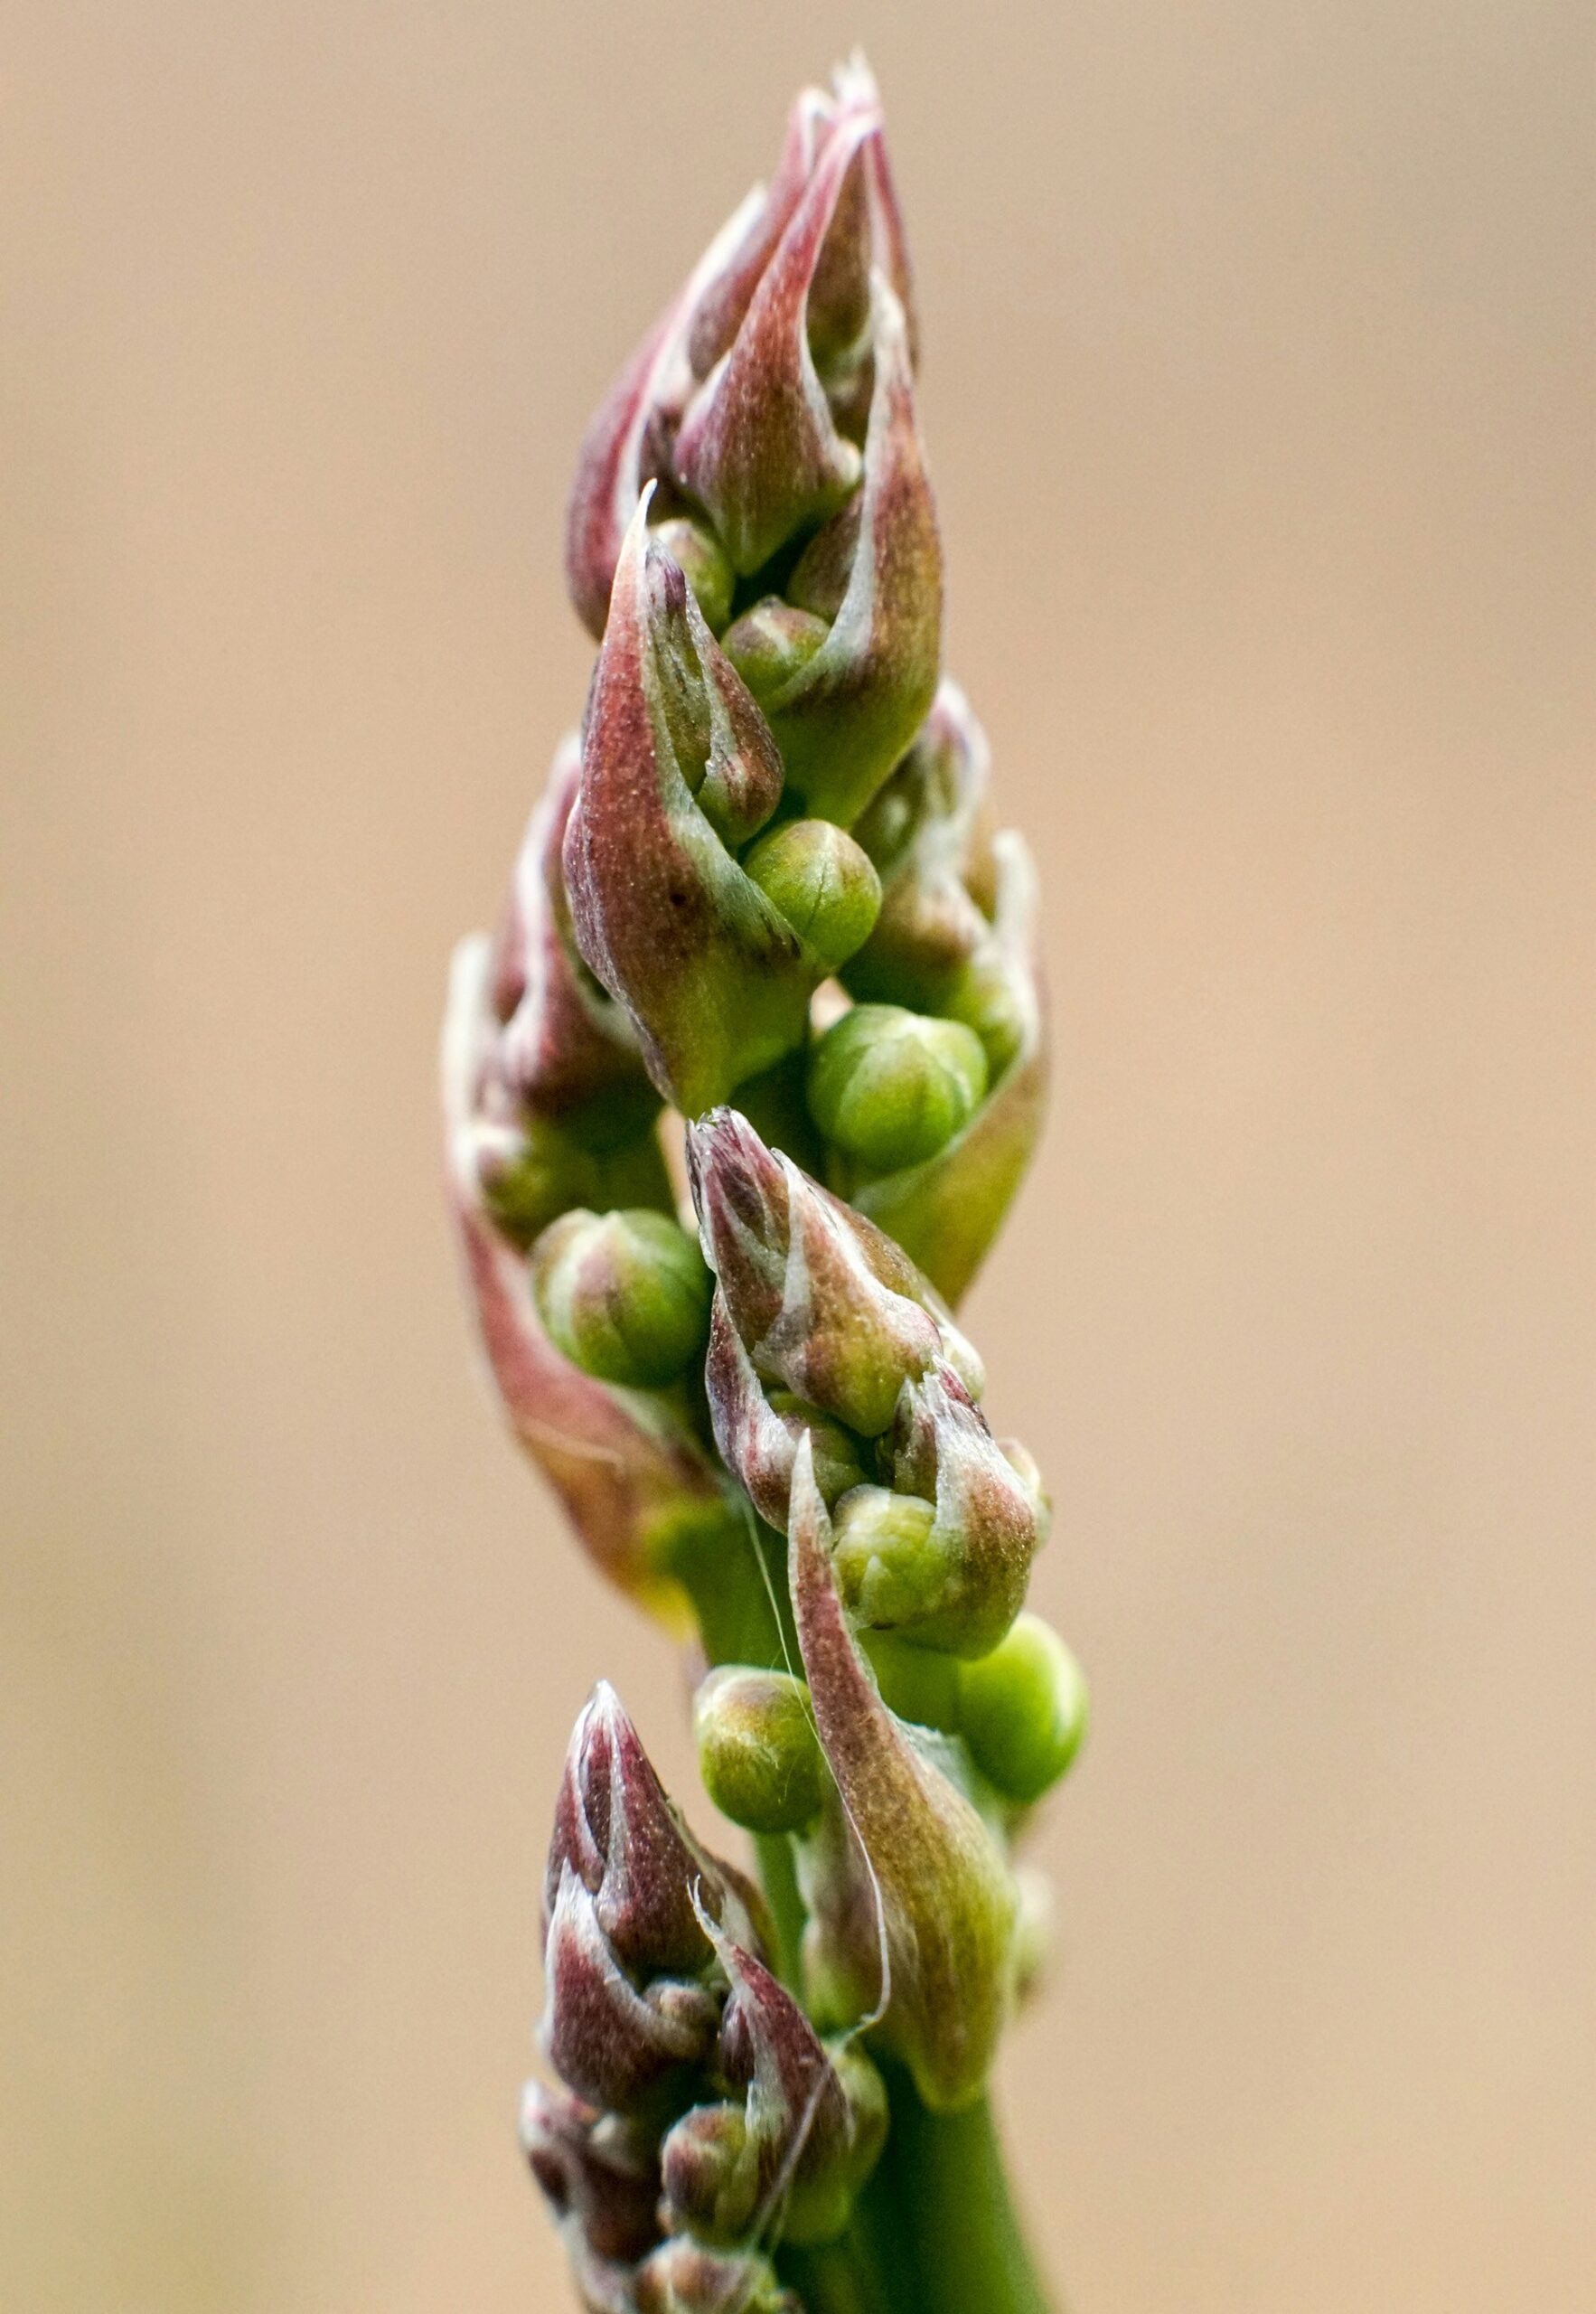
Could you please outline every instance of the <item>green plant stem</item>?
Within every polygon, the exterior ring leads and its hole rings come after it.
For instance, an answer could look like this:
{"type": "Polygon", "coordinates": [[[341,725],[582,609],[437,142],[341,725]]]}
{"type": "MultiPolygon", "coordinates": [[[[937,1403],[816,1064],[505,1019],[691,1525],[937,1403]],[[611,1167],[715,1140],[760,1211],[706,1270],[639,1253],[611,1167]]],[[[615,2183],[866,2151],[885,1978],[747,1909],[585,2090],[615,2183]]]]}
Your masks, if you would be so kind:
{"type": "Polygon", "coordinates": [[[986,2097],[952,2115],[933,2114],[923,2105],[906,2074],[891,2068],[887,2073],[892,2117],[887,2156],[906,2258],[914,2263],[913,2295],[900,2303],[915,2314],[1053,2314],[1053,2306],[1031,2256],[1013,2201],[990,2102],[986,2097]]]}
{"type": "Polygon", "coordinates": [[[754,1844],[759,1874],[769,1905],[776,1943],[775,1959],[777,1972],[792,1991],[800,1992],[801,1944],[807,1913],[798,1886],[793,1841],[784,1834],[755,1836],[754,1844]]]}
{"type": "Polygon", "coordinates": [[[1014,2205],[990,2103],[984,2099],[953,2115],[934,2115],[922,2104],[906,2073],[885,2065],[893,2122],[884,2159],[859,2201],[848,2234],[822,2251],[780,2253],[779,2270],[803,2299],[807,2314],[1056,2314],[1030,2254],[1014,2205]]]}
{"type": "Polygon", "coordinates": [[[784,2279],[798,2290],[807,2314],[901,2314],[900,2303],[888,2289],[874,2251],[856,2223],[840,2241],[818,2249],[782,2252],[777,2262],[784,2279]]]}

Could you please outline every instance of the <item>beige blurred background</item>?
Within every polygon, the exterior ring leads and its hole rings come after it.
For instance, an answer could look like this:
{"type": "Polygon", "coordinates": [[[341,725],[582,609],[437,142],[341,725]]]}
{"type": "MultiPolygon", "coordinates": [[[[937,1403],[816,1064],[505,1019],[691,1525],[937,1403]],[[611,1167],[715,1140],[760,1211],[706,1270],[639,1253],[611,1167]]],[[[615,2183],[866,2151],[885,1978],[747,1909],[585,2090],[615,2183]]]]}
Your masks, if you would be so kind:
{"type": "Polygon", "coordinates": [[[563,1738],[601,1668],[686,1785],[679,1674],[568,1547],[469,1367],[437,1182],[433,1046],[450,943],[494,911],[549,753],[580,701],[588,652],[562,593],[563,494],[582,425],[631,340],[772,158],[787,99],[856,37],[869,44],[887,99],[925,312],[925,417],[951,560],[950,657],[990,724],[1007,809],[1035,843],[1048,896],[1059,1094],[1049,1139],[972,1311],[1001,1424],[1041,1454],[1060,1506],[1038,1602],[1069,1631],[1094,1675],[1096,1731],[1041,1843],[1061,1894],[1061,1967],[1005,2065],[1019,2159],[1047,2253],[1080,2314],[1587,2314],[1596,2300],[1596,792],[1592,792],[1594,23],[1584,0],[1075,0],[1019,8],[61,0],[8,13],[0,45],[0,653],[3,653],[6,1449],[0,1633],[0,2302],[18,2314],[481,2314],[568,2302],[553,2239],[519,2168],[511,2129],[537,2005],[536,1876],[563,1738]]]}

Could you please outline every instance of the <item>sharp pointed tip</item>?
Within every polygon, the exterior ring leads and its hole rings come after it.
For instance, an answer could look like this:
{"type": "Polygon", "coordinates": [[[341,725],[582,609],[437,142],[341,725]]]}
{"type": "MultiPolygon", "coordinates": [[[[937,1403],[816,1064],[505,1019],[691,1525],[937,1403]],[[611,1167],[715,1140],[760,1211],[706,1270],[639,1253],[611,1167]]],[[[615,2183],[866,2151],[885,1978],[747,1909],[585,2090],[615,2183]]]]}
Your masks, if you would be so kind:
{"type": "Polygon", "coordinates": [[[611,589],[611,606],[612,615],[620,596],[624,579],[634,586],[645,560],[649,544],[648,522],[650,505],[657,485],[652,479],[643,485],[623,536],[611,589]]]}

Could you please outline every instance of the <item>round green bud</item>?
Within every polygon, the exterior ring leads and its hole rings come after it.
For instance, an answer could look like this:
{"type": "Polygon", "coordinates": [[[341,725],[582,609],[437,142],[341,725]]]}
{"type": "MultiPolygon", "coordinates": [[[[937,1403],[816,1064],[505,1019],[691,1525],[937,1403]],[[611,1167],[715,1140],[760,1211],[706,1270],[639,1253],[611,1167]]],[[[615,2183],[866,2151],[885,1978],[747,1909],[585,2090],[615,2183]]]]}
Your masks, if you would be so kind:
{"type": "Polygon", "coordinates": [[[713,1670],[699,1687],[694,1700],[693,1726],[702,1781],[713,1802],[728,1820],[751,1831],[767,1833],[795,1831],[812,1821],[822,1807],[831,1777],[815,1732],[806,1686],[789,1674],[734,1665],[713,1670]]]}
{"type": "Polygon", "coordinates": [[[1028,1026],[1028,1012],[1014,984],[1011,973],[998,955],[990,950],[970,957],[959,969],[944,992],[940,1008],[948,1018],[965,1024],[979,1037],[987,1057],[990,1077],[997,1078],[1019,1053],[1028,1026]]]}
{"type": "Polygon", "coordinates": [[[978,1035],[965,1025],[883,1004],[863,1003],[853,1006],[818,1040],[811,1058],[807,1087],[811,1114],[827,1138],[873,1173],[886,1173],[932,1157],[967,1124],[985,1095],[989,1077],[986,1055],[978,1035]]]}
{"type": "Polygon", "coordinates": [[[792,679],[814,657],[831,632],[827,620],[793,606],[775,596],[768,596],[737,620],[721,637],[722,650],[762,708],[777,697],[792,679]]]}
{"type": "Polygon", "coordinates": [[[1003,1796],[1025,1805],[1037,1800],[1065,1773],[1081,1746],[1088,1722],[1088,1694],[1081,1668],[1061,1638],[1037,1615],[1025,1611],[991,1654],[964,1667],[959,1724],[976,1764],[1003,1796]]]}
{"type": "Polygon", "coordinates": [[[702,2239],[719,2244],[734,2244],[746,2234],[756,2212],[760,2184],[757,2149],[749,2139],[744,2109],[728,2102],[693,2107],[669,2131],[661,2149],[661,2173],[665,2202],[671,2217],[702,2239]]]}
{"type": "Polygon", "coordinates": [[[540,1315],[556,1346],[585,1372],[609,1382],[629,1387],[661,1387],[674,1379],[705,1349],[713,1283],[696,1239],[664,1213],[632,1208],[600,1215],[577,1208],[546,1228],[532,1250],[532,1282],[540,1315]]]}
{"type": "Polygon", "coordinates": [[[632,1111],[629,1139],[618,1136],[608,1145],[596,1148],[593,1136],[536,1116],[484,1158],[480,1173],[484,1204],[500,1228],[523,1248],[529,1248],[550,1223],[573,1206],[642,1205],[669,1196],[669,1181],[659,1144],[646,1116],[640,1131],[635,1110],[632,1111]]]}
{"type": "Polygon", "coordinates": [[[841,1498],[834,1510],[832,1558],[839,1586],[852,1616],[865,1627],[892,1630],[925,1623],[943,1605],[949,1571],[944,1549],[931,1539],[936,1514],[930,1501],[867,1484],[841,1498]]]}
{"type": "Polygon", "coordinates": [[[706,624],[718,635],[729,618],[736,576],[720,543],[706,525],[685,515],[676,515],[651,526],[651,531],[681,569],[692,589],[706,624]]]}
{"type": "Polygon", "coordinates": [[[848,833],[827,821],[807,819],[788,822],[760,835],[740,862],[747,875],[831,971],[856,952],[868,936],[881,905],[880,880],[867,855],[848,833]]]}

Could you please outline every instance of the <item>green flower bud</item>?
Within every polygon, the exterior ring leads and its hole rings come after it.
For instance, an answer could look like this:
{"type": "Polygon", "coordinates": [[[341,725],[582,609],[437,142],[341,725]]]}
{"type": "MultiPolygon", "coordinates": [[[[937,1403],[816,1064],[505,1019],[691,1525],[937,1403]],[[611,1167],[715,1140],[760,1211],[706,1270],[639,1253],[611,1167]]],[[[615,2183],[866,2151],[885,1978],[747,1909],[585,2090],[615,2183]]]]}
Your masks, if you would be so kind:
{"type": "Polygon", "coordinates": [[[699,2238],[727,2247],[746,2238],[756,2216],[761,2185],[759,2149],[751,2140],[743,2107],[727,2102],[694,2107],[672,2127],[662,2148],[662,2175],[665,2195],[673,2215],[686,2219],[699,2238]]]}
{"type": "Polygon", "coordinates": [[[718,541],[706,525],[685,515],[677,515],[651,525],[651,534],[660,542],[688,579],[707,625],[718,635],[729,618],[736,577],[718,541]]]}
{"type": "Polygon", "coordinates": [[[805,1685],[786,1673],[728,1665],[711,1672],[697,1691],[692,1721],[701,1777],[712,1801],[728,1820],[751,1831],[770,1834],[798,1830],[821,1812],[831,1782],[817,1739],[805,1685]]]}
{"type": "Polygon", "coordinates": [[[684,2236],[664,2242],[634,2269],[627,2293],[594,2301],[606,2309],[624,2307],[629,2314],[803,2314],[797,2300],[782,2287],[768,2261],[756,2251],[717,2251],[684,2236]]]}
{"type": "Polygon", "coordinates": [[[970,1124],[929,1161],[857,1186],[854,1202],[894,1237],[952,1301],[959,1300],[975,1274],[1013,1197],[1039,1132],[1046,1098],[1047,1058],[1035,936],[1036,892],[1034,870],[1023,842],[1010,831],[993,839],[999,880],[990,944],[983,942],[980,971],[953,1002],[988,1044],[988,1059],[1007,1047],[1011,1027],[1019,1027],[1019,1042],[970,1124]],[[1000,999],[987,986],[987,971],[994,962],[1009,979],[1008,996],[1000,999]]]}
{"type": "Polygon", "coordinates": [[[990,1077],[995,1081],[1018,1056],[1033,1030],[1035,1004],[1028,992],[1017,987],[1011,965],[993,942],[976,953],[956,974],[944,994],[940,1009],[946,1017],[968,1026],[980,1039],[987,1058],[990,1077]]]}
{"type": "Polygon", "coordinates": [[[871,1485],[858,1487],[840,1500],[835,1508],[833,1564],[841,1594],[856,1623],[867,1628],[893,1628],[918,1623],[939,1602],[947,1584],[947,1555],[932,1535],[937,1515],[932,1502],[871,1485]]]}
{"type": "Polygon", "coordinates": [[[987,1056],[975,1031],[959,1022],[939,1020],[887,1005],[856,1004],[816,1044],[810,1066],[808,1093],[811,1111],[826,1137],[870,1171],[882,1173],[923,1162],[945,1145],[971,1119],[984,1096],[988,1079],[987,1056]]]}
{"type": "Polygon", "coordinates": [[[695,1239],[669,1216],[636,1208],[600,1215],[577,1208],[544,1230],[533,1251],[533,1287],[540,1317],[556,1346],[585,1372],[614,1384],[656,1389],[673,1380],[701,1350],[707,1338],[712,1282],[695,1239]]]}
{"type": "Polygon", "coordinates": [[[721,637],[725,654],[761,706],[772,699],[817,654],[831,630],[825,619],[793,606],[775,596],[766,597],[735,622],[721,637]]]}
{"type": "Polygon", "coordinates": [[[499,1228],[518,1245],[527,1248],[551,1222],[572,1206],[635,1206],[669,1201],[670,1189],[662,1154],[652,1129],[615,1148],[602,1151],[585,1146],[567,1129],[534,1116],[522,1130],[504,1133],[502,1148],[485,1143],[479,1171],[483,1206],[499,1228]]]}
{"type": "Polygon", "coordinates": [[[960,1710],[960,1727],[978,1767],[1005,1797],[1025,1805],[1037,1801],[1066,1772],[1080,1747],[1088,1722],[1088,1694],[1082,1670],[1063,1641],[1038,1615],[1022,1613],[1001,1642],[987,1656],[964,1667],[960,1710]]]}
{"type": "Polygon", "coordinates": [[[879,907],[882,888],[866,852],[845,832],[826,821],[802,820],[785,823],[760,836],[741,861],[742,869],[831,971],[845,961],[868,938],[879,907]]]}

